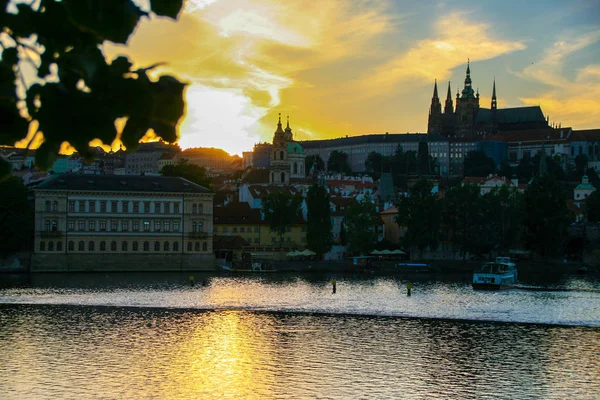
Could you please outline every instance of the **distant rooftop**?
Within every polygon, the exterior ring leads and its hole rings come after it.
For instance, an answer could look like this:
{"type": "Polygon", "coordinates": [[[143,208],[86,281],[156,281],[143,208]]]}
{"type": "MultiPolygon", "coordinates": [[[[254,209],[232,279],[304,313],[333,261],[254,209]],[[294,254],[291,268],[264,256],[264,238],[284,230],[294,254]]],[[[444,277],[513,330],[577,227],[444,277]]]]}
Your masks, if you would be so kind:
{"type": "Polygon", "coordinates": [[[371,143],[399,143],[427,141],[430,142],[441,142],[449,140],[438,134],[414,133],[407,133],[403,134],[397,133],[386,133],[384,134],[369,134],[357,136],[353,136],[331,139],[316,140],[300,141],[301,146],[305,149],[324,147],[329,147],[347,145],[357,145],[371,143]]]}
{"type": "Polygon", "coordinates": [[[186,193],[212,193],[208,189],[182,178],[178,177],[148,176],[120,175],[100,175],[58,174],[49,179],[36,187],[36,190],[67,190],[122,191],[151,192],[186,193]]]}

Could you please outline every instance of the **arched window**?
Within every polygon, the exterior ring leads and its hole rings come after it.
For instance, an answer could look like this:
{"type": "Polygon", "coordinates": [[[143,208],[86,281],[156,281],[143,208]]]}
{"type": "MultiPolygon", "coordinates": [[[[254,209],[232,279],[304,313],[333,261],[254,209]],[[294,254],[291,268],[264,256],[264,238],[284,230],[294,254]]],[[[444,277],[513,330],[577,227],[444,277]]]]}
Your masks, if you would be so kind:
{"type": "Polygon", "coordinates": [[[196,232],[197,231],[197,227],[196,222],[193,222],[192,225],[192,232],[196,232]]]}
{"type": "Polygon", "coordinates": [[[276,157],[277,155],[276,151],[274,151],[273,158],[275,160],[278,158],[276,157]]]}
{"type": "Polygon", "coordinates": [[[195,245],[195,251],[200,251],[200,242],[196,242],[195,245]]]}
{"type": "Polygon", "coordinates": [[[169,242],[166,242],[165,240],[163,247],[163,251],[167,252],[168,250],[169,252],[169,242]]]}
{"type": "Polygon", "coordinates": [[[285,172],[281,172],[281,183],[285,183],[285,172]]]}
{"type": "Polygon", "coordinates": [[[203,206],[204,205],[200,204],[198,206],[198,213],[201,213],[199,214],[203,213],[203,206]]]}
{"type": "Polygon", "coordinates": [[[54,242],[50,241],[48,244],[48,251],[54,251],[54,242]]]}
{"type": "Polygon", "coordinates": [[[160,244],[157,240],[154,244],[154,251],[160,251],[160,244]]]}
{"type": "Polygon", "coordinates": [[[51,211],[51,203],[48,199],[45,203],[45,211],[51,211]]]}
{"type": "Polygon", "coordinates": [[[192,213],[195,214],[197,213],[197,205],[195,204],[193,204],[192,209],[192,213]]]}
{"type": "Polygon", "coordinates": [[[100,251],[106,251],[106,243],[105,241],[101,241],[100,244],[100,251]]]}
{"type": "Polygon", "coordinates": [[[68,244],[68,251],[74,251],[74,243],[73,241],[69,241],[68,244]]]}
{"type": "Polygon", "coordinates": [[[294,174],[297,174],[298,172],[298,164],[296,163],[294,163],[294,174]]]}
{"type": "Polygon", "coordinates": [[[147,241],[145,241],[143,245],[143,250],[145,251],[149,251],[149,242],[147,241]]]}
{"type": "Polygon", "coordinates": [[[45,244],[46,243],[42,241],[41,243],[40,241],[40,251],[45,251],[46,247],[45,244]]]}
{"type": "Polygon", "coordinates": [[[117,249],[117,243],[116,241],[112,241],[111,244],[111,251],[116,251],[117,249]]]}
{"type": "Polygon", "coordinates": [[[125,241],[123,241],[122,244],[122,251],[128,251],[128,243],[125,241]]]}
{"type": "Polygon", "coordinates": [[[84,241],[79,241],[78,246],[78,251],[84,251],[84,241]]]}
{"type": "Polygon", "coordinates": [[[197,227],[197,232],[203,232],[203,224],[202,222],[198,222],[197,227]]]}
{"type": "Polygon", "coordinates": [[[47,232],[51,231],[51,222],[50,220],[46,220],[45,223],[45,231],[47,231],[47,232]]]}
{"type": "Polygon", "coordinates": [[[207,242],[203,242],[202,249],[203,251],[207,251],[207,242]]]}
{"type": "Polygon", "coordinates": [[[93,241],[89,241],[88,246],[89,251],[95,251],[95,245],[93,241]]]}
{"type": "Polygon", "coordinates": [[[174,242],[173,245],[173,251],[179,251],[178,248],[179,247],[178,244],[179,244],[178,242],[174,242]]]}
{"type": "Polygon", "coordinates": [[[284,160],[284,152],[282,151],[280,151],[280,160],[284,160]]]}
{"type": "Polygon", "coordinates": [[[192,251],[192,244],[193,243],[189,242],[187,244],[187,251],[190,252],[192,251]]]}
{"type": "Polygon", "coordinates": [[[139,242],[135,241],[132,244],[132,250],[134,251],[138,251],[138,243],[139,242]]]}
{"type": "Polygon", "coordinates": [[[57,242],[56,246],[56,250],[58,251],[62,251],[62,242],[57,242]]]}
{"type": "Polygon", "coordinates": [[[51,206],[51,210],[53,211],[57,211],[57,207],[58,203],[57,201],[53,201],[51,206]]]}

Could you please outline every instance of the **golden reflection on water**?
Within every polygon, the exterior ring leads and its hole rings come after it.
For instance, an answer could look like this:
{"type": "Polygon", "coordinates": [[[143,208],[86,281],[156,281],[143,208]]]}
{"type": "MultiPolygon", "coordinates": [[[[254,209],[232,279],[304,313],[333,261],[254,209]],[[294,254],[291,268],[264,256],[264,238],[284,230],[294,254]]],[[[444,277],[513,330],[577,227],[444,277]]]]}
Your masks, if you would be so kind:
{"type": "MultiPolygon", "coordinates": [[[[258,399],[261,393],[265,393],[272,378],[272,373],[263,366],[273,365],[273,346],[270,337],[273,333],[270,328],[273,323],[272,318],[267,315],[253,314],[237,311],[213,312],[201,318],[193,318],[187,330],[176,337],[177,348],[173,352],[173,369],[166,371],[169,377],[165,381],[172,385],[182,396],[221,393],[224,397],[258,399]],[[187,370],[189,374],[181,375],[181,370],[187,370]],[[260,379],[255,378],[260,373],[260,379]]],[[[173,393],[173,387],[169,387],[167,393],[173,393]]]]}

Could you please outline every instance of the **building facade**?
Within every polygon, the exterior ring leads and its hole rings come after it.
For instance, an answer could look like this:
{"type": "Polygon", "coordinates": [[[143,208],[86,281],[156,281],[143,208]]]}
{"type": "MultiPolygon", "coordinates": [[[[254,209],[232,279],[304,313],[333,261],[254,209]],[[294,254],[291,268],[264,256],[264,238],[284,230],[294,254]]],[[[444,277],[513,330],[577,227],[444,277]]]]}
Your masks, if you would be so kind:
{"type": "Polygon", "coordinates": [[[305,141],[301,142],[305,155],[317,155],[322,158],[326,166],[330,153],[336,150],[348,154],[348,161],[352,172],[363,172],[365,168],[365,162],[370,152],[376,152],[386,156],[394,155],[399,145],[404,152],[411,151],[418,152],[419,142],[427,142],[429,154],[438,160],[441,176],[446,176],[449,171],[449,140],[438,134],[394,134],[387,133],[383,134],[374,134],[331,139],[305,141]]]}
{"type": "Polygon", "coordinates": [[[86,175],[64,174],[55,176],[35,188],[35,240],[31,271],[137,271],[160,270],[214,270],[214,256],[212,252],[212,223],[213,193],[205,188],[179,177],[130,176],[86,175]]]}
{"type": "Polygon", "coordinates": [[[480,106],[480,99],[479,90],[474,91],[471,76],[471,72],[469,62],[466,69],[466,75],[462,92],[456,92],[455,104],[453,104],[450,81],[448,85],[448,89],[443,111],[438,93],[437,80],[434,84],[433,94],[428,116],[428,133],[437,133],[449,138],[480,138],[486,135],[512,130],[520,130],[543,129],[549,127],[547,119],[539,106],[497,109],[496,83],[494,79],[490,108],[484,108],[480,106]]]}

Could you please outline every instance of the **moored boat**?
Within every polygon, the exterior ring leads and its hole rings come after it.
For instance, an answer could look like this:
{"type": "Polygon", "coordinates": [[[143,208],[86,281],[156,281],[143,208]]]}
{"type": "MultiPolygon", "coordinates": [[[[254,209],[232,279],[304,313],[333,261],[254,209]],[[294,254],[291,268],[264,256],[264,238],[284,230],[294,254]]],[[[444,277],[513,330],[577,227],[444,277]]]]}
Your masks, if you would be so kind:
{"type": "Polygon", "coordinates": [[[506,288],[513,286],[517,281],[517,273],[516,264],[512,262],[509,257],[497,257],[494,262],[488,262],[483,264],[480,269],[474,272],[473,277],[472,285],[474,289],[483,289],[494,290],[506,288]]]}

